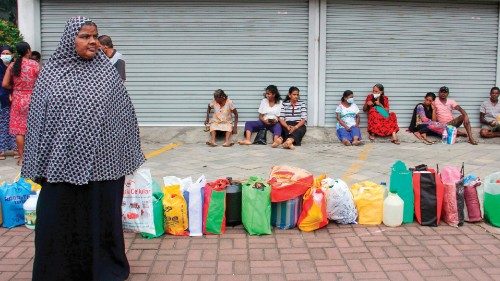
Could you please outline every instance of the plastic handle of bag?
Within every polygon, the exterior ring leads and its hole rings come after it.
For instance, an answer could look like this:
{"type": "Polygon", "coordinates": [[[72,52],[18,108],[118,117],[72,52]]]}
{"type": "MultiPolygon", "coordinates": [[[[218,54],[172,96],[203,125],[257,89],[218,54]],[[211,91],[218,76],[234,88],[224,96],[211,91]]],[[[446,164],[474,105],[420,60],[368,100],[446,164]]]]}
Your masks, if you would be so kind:
{"type": "Polygon", "coordinates": [[[462,162],[462,165],[460,173],[461,171],[461,178],[464,178],[465,177],[464,170],[464,162],[462,162]]]}
{"type": "Polygon", "coordinates": [[[436,164],[436,173],[439,173],[439,164],[436,164]]]}

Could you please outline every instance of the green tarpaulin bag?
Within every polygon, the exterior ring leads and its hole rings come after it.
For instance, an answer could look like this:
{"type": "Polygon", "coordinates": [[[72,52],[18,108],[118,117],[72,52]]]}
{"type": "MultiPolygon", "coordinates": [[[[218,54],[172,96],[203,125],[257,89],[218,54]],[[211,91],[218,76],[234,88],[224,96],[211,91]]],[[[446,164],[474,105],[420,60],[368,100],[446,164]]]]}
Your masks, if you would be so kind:
{"type": "Polygon", "coordinates": [[[272,233],[271,224],[271,200],[270,196],[271,188],[261,177],[251,176],[242,186],[242,222],[247,232],[251,235],[264,235],[272,233]]]}
{"type": "Polygon", "coordinates": [[[414,219],[414,197],[413,184],[412,173],[406,166],[404,162],[397,160],[393,165],[391,170],[390,179],[390,192],[395,193],[404,201],[403,216],[403,223],[412,223],[414,219]]]}
{"type": "Polygon", "coordinates": [[[153,234],[149,233],[141,232],[141,236],[144,238],[150,239],[162,236],[165,233],[164,228],[164,210],[162,200],[164,195],[158,183],[153,179],[152,191],[153,189],[153,213],[155,233],[153,234]]]}
{"type": "Polygon", "coordinates": [[[500,227],[500,172],[496,172],[486,177],[484,183],[485,183],[484,190],[484,216],[486,221],[492,225],[496,227],[500,227]]]}

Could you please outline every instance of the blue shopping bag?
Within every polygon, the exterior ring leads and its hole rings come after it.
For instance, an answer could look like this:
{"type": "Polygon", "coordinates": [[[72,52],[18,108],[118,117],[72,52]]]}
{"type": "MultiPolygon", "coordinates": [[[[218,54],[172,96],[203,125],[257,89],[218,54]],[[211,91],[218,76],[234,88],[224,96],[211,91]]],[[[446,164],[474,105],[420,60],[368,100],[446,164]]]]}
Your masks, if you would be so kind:
{"type": "Polygon", "coordinates": [[[23,205],[30,195],[31,191],[31,185],[22,178],[21,178],[15,182],[11,183],[4,182],[0,187],[0,200],[2,209],[3,227],[11,228],[25,224],[23,205]]]}

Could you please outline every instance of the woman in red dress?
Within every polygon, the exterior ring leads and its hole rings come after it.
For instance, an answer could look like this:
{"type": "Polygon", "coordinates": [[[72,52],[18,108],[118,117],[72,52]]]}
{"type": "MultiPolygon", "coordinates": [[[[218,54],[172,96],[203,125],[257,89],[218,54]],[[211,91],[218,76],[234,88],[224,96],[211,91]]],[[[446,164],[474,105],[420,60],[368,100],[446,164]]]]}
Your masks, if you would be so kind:
{"type": "Polygon", "coordinates": [[[39,64],[35,61],[30,59],[31,55],[31,49],[29,44],[25,42],[19,42],[16,46],[18,57],[15,62],[10,64],[7,69],[2,84],[3,88],[12,89],[12,99],[9,129],[10,134],[15,135],[18,152],[20,157],[17,163],[18,165],[22,165],[24,149],[24,143],[27,127],[27,120],[31,96],[37,78],[39,73],[39,64]]]}
{"type": "Polygon", "coordinates": [[[389,101],[384,92],[384,88],[382,84],[377,84],[372,88],[372,93],[367,96],[362,110],[368,114],[368,127],[369,139],[373,141],[375,139],[375,135],[383,137],[391,136],[391,142],[395,144],[400,144],[396,134],[399,130],[396,114],[393,112],[389,112],[389,101]]]}

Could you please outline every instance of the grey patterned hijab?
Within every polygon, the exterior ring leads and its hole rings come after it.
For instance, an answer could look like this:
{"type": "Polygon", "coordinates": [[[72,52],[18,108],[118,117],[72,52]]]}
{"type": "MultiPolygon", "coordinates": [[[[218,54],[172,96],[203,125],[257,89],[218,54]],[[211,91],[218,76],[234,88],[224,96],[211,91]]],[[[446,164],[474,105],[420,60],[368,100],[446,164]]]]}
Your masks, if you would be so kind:
{"type": "Polygon", "coordinates": [[[133,173],[145,160],[140,147],[139,131],[133,106],[118,72],[100,50],[92,60],[85,60],[78,56],[75,49],[75,39],[81,27],[91,20],[81,17],[75,17],[68,21],[56,51],[43,67],[32,95],[29,114],[22,176],[28,178],[45,178],[50,182],[64,182],[81,185],[86,184],[90,181],[115,180],[124,175],[133,173]]]}

